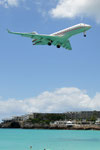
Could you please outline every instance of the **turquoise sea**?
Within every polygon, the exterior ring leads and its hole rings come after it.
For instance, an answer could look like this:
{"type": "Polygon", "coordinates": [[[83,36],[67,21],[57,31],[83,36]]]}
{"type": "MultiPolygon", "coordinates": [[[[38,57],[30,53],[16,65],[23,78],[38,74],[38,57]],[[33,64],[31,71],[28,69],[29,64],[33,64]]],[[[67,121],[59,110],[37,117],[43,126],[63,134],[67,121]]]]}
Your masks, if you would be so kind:
{"type": "Polygon", "coordinates": [[[32,146],[32,150],[44,150],[45,147],[45,149],[54,150],[100,150],[100,131],[85,131],[63,130],[32,130],[14,129],[0,129],[0,150],[30,150],[30,146],[32,146]]]}

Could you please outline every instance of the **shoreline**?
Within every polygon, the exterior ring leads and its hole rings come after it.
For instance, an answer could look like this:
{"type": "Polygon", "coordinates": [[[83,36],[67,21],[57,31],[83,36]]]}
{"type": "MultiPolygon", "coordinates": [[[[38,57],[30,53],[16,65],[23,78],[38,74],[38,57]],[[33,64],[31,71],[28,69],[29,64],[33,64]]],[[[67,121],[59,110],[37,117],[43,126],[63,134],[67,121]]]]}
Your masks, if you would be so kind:
{"type": "Polygon", "coordinates": [[[1,123],[0,124],[0,128],[9,128],[14,129],[12,128],[27,129],[39,129],[62,130],[100,130],[100,111],[82,111],[80,112],[75,112],[57,113],[33,113],[20,116],[17,116],[9,118],[3,119],[1,123]]]}
{"type": "Polygon", "coordinates": [[[96,124],[92,125],[86,124],[87,125],[78,124],[65,126],[59,125],[60,126],[56,125],[48,125],[44,124],[46,125],[40,124],[30,124],[24,123],[24,124],[21,122],[9,122],[5,123],[1,123],[0,125],[0,129],[42,129],[57,130],[100,130],[100,125],[94,125],[96,124]]]}

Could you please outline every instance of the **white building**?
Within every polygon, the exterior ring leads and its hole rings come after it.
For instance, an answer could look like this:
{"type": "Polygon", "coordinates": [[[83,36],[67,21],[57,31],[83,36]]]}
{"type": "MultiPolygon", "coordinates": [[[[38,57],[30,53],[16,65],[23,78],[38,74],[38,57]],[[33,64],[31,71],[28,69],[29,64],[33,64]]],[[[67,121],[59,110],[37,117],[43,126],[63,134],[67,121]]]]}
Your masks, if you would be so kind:
{"type": "Polygon", "coordinates": [[[67,120],[63,121],[54,121],[56,122],[52,123],[53,125],[62,126],[73,126],[74,125],[72,121],[68,121],[67,120]]]}
{"type": "Polygon", "coordinates": [[[100,118],[97,118],[97,120],[95,122],[96,125],[100,125],[100,118]]]}

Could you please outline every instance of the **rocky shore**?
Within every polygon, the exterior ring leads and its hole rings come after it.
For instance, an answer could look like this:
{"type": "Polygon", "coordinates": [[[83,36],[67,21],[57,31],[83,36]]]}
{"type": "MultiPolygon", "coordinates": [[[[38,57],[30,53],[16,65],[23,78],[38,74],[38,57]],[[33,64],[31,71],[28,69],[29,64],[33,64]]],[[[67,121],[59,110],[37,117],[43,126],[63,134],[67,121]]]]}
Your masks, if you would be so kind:
{"type": "Polygon", "coordinates": [[[18,122],[12,121],[10,122],[4,122],[0,124],[0,128],[13,128],[11,129],[15,128],[28,129],[56,129],[71,130],[100,130],[100,125],[94,125],[96,124],[92,125],[87,125],[89,124],[85,125],[80,125],[76,124],[72,125],[65,126],[67,125],[52,125],[48,124],[50,125],[46,124],[36,124],[38,123],[34,124],[26,122],[18,122]]]}
{"type": "Polygon", "coordinates": [[[11,118],[7,118],[2,120],[2,123],[0,123],[0,128],[13,128],[30,129],[56,129],[73,130],[100,130],[100,111],[86,111],[82,112],[75,112],[57,113],[34,113],[21,116],[16,116],[11,118]]]}

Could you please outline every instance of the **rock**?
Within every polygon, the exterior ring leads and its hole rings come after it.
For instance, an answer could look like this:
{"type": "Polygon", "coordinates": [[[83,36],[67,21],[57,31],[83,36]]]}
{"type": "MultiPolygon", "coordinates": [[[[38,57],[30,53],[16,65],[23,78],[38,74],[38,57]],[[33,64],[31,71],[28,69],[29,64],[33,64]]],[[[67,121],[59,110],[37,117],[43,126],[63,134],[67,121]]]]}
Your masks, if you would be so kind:
{"type": "Polygon", "coordinates": [[[7,122],[5,123],[1,123],[0,127],[3,128],[20,128],[20,123],[18,122],[7,122]]]}

